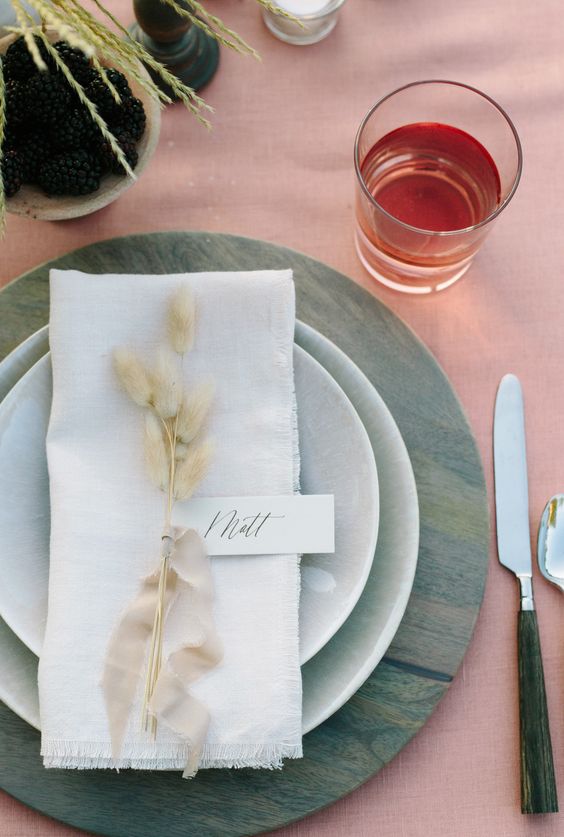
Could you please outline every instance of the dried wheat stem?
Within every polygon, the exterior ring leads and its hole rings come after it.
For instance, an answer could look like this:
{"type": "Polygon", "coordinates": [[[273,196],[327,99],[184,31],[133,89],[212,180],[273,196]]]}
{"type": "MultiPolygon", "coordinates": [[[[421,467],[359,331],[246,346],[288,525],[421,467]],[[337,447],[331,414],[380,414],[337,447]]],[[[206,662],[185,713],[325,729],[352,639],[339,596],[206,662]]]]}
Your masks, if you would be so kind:
{"type": "Polygon", "coordinates": [[[279,16],[283,17],[296,23],[305,29],[303,22],[300,19],[290,12],[281,8],[272,0],[257,0],[259,5],[269,11],[279,16]]]}
{"type": "MultiPolygon", "coordinates": [[[[81,38],[71,26],[69,26],[68,19],[59,13],[55,6],[43,0],[28,0],[29,5],[39,13],[43,22],[56,28],[58,34],[72,46],[82,50],[87,56],[92,57],[95,50],[92,44],[81,38]]],[[[34,26],[38,29],[37,25],[34,20],[34,26]]]]}
{"type": "Polygon", "coordinates": [[[75,8],[72,12],[89,33],[91,38],[97,38],[98,48],[112,60],[127,68],[127,72],[154,98],[158,100],[161,106],[172,103],[172,99],[163,92],[154,82],[151,78],[148,79],[140,74],[137,67],[138,58],[131,49],[132,40],[130,34],[115,17],[95,0],[95,4],[126,37],[124,41],[118,38],[77,3],[74,4],[75,8]]]}
{"type": "Polygon", "coordinates": [[[164,4],[172,8],[178,15],[187,19],[195,26],[201,29],[208,35],[224,46],[244,55],[251,55],[258,59],[259,55],[245,40],[230,29],[218,18],[208,12],[200,3],[190,0],[190,5],[194,11],[180,5],[174,0],[159,0],[164,4]]]}
{"type": "MultiPolygon", "coordinates": [[[[118,64],[151,96],[162,103],[170,103],[171,99],[158,88],[151,79],[143,75],[139,70],[136,57],[121,40],[102,25],[76,2],[64,0],[53,0],[65,9],[68,18],[85,39],[90,39],[99,52],[107,58],[109,62],[118,64]]],[[[45,0],[34,0],[34,2],[42,2],[45,0]]]]}
{"type": "Polygon", "coordinates": [[[31,29],[29,22],[29,17],[19,0],[12,0],[12,5],[14,9],[18,23],[22,30],[22,34],[25,40],[28,49],[38,69],[42,71],[47,71],[47,66],[41,55],[31,29]]]}
{"type": "MultiPolygon", "coordinates": [[[[128,31],[99,0],[94,0],[96,7],[112,21],[127,40],[127,45],[104,27],[104,31],[109,40],[114,40],[118,42],[117,50],[120,55],[120,50],[129,50],[137,58],[156,72],[171,89],[176,97],[194,114],[203,125],[210,127],[209,122],[201,115],[200,110],[214,110],[203,101],[192,88],[186,86],[160,63],[136,41],[132,39],[128,31]]],[[[88,16],[93,20],[88,13],[80,7],[82,12],[82,16],[88,16]]],[[[71,0],[77,6],[79,0],[71,0]]],[[[66,2],[66,0],[59,0],[59,2],[66,2]]]]}
{"type": "Polygon", "coordinates": [[[121,147],[109,129],[105,121],[100,115],[95,105],[90,100],[82,87],[76,80],[71,71],[51,44],[47,37],[43,32],[38,32],[39,36],[43,41],[49,53],[56,63],[57,67],[64,76],[69,84],[75,91],[79,99],[88,111],[92,119],[96,124],[104,137],[109,144],[114,154],[125,171],[132,179],[136,179],[134,172],[129,164],[121,147]]]}
{"type": "Polygon", "coordinates": [[[106,69],[99,60],[96,55],[92,55],[92,63],[94,67],[100,74],[104,82],[109,89],[115,101],[118,105],[122,104],[121,96],[109,78],[106,69]]]}

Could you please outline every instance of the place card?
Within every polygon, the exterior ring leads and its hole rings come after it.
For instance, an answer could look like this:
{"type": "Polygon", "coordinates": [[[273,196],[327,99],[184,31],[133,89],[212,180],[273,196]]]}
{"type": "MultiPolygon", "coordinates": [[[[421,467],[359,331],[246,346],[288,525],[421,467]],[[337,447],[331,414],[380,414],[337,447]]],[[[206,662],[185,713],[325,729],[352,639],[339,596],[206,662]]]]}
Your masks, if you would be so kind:
{"type": "Polygon", "coordinates": [[[209,556],[311,553],[331,553],[335,552],[334,535],[334,495],[285,495],[281,496],[199,498],[176,504],[174,511],[174,525],[196,529],[205,540],[209,556]]]}

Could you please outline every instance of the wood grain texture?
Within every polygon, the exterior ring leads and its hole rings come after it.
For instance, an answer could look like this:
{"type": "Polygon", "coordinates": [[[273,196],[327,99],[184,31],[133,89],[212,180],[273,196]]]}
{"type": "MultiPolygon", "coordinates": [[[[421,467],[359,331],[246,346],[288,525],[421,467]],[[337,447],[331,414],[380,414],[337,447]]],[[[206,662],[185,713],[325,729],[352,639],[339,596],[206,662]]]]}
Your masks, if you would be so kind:
{"type": "Polygon", "coordinates": [[[415,584],[405,617],[386,657],[352,699],[342,709],[304,739],[305,759],[289,763],[282,771],[203,771],[189,784],[175,774],[92,771],[45,771],[39,757],[39,735],[0,705],[0,786],[31,806],[64,821],[100,834],[172,837],[189,834],[214,835],[248,835],[280,826],[329,804],[361,784],[392,758],[425,722],[456,672],[466,649],[482,599],[488,556],[488,515],[483,475],[475,443],[455,394],[436,362],[412,332],[384,305],[337,272],[299,253],[252,239],[205,233],[163,233],[110,240],[78,250],[27,274],[0,293],[0,358],[48,320],[48,267],[83,269],[91,273],[118,272],[160,273],[227,269],[294,268],[299,316],[342,348],[373,382],[394,415],[411,456],[417,482],[421,514],[421,544],[415,584]]]}
{"type": "Polygon", "coordinates": [[[518,617],[518,653],[520,721],[521,771],[521,809],[523,814],[540,814],[558,812],[558,806],[550,731],[541,651],[536,611],[520,611],[518,617]]]}

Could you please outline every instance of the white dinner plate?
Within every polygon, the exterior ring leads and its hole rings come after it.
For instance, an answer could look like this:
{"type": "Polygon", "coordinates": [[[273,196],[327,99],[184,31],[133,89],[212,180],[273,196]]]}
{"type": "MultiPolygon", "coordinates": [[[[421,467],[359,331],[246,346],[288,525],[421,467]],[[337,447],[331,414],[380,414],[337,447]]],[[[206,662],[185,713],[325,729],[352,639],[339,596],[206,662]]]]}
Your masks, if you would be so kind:
{"type": "Polygon", "coordinates": [[[31,335],[11,352],[0,363],[0,402],[17,382],[47,351],[47,326],[31,335]]]}
{"type": "MultiPolygon", "coordinates": [[[[419,514],[415,482],[408,454],[394,419],[370,382],[352,361],[326,338],[302,323],[296,323],[296,341],[322,364],[339,383],[352,402],[365,426],[377,460],[380,489],[380,515],[377,550],[363,593],[348,619],[324,648],[302,667],[303,683],[303,734],[315,728],[346,702],[357,690],[382,658],[395,634],[405,611],[415,575],[419,537],[419,514]]],[[[8,629],[0,632],[0,697],[18,714],[39,729],[36,670],[28,650],[8,629]]],[[[46,328],[34,336],[35,345],[47,350],[46,328]]],[[[13,374],[13,369],[4,367],[8,358],[0,364],[0,389],[6,374],[13,374]]]]}
{"type": "MultiPolygon", "coordinates": [[[[302,349],[295,347],[295,379],[301,455],[301,480],[304,493],[333,494],[335,499],[335,553],[304,555],[302,561],[302,586],[300,600],[300,659],[303,664],[326,643],[348,616],[362,592],[373,558],[377,539],[379,503],[377,474],[373,451],[365,430],[349,400],[323,367],[302,349]]],[[[38,656],[41,652],[47,612],[50,519],[48,478],[45,443],[52,391],[50,356],[45,354],[18,382],[0,405],[0,570],[3,579],[0,588],[0,615],[21,640],[38,656]]]]}

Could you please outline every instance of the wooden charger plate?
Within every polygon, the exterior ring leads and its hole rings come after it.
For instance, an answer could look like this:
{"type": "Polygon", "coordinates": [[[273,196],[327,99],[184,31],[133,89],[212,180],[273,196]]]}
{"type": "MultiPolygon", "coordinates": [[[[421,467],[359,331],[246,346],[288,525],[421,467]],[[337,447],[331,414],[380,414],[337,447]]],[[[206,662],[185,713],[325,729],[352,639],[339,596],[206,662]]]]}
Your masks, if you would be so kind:
{"type": "Polygon", "coordinates": [[[412,596],[397,635],[381,663],[346,705],[304,739],[304,759],[288,762],[282,771],[204,770],[188,783],[178,773],[44,770],[39,756],[39,734],[0,703],[0,787],[28,805],[68,824],[111,837],[179,837],[188,834],[235,836],[275,829],[330,804],[366,781],[394,756],[424,724],[452,680],[467,647],[482,599],[488,556],[488,513],[484,478],[474,439],[456,396],[436,361],[409,328],[379,301],[333,269],[299,253],[261,241],[219,234],[177,232],[131,236],[106,241],[75,251],[23,275],[0,294],[0,358],[48,320],[48,268],[72,268],[95,273],[119,272],[159,273],[292,267],[295,275],[298,317],[336,343],[372,381],[394,415],[411,457],[419,495],[421,526],[419,561],[412,596]]]}

